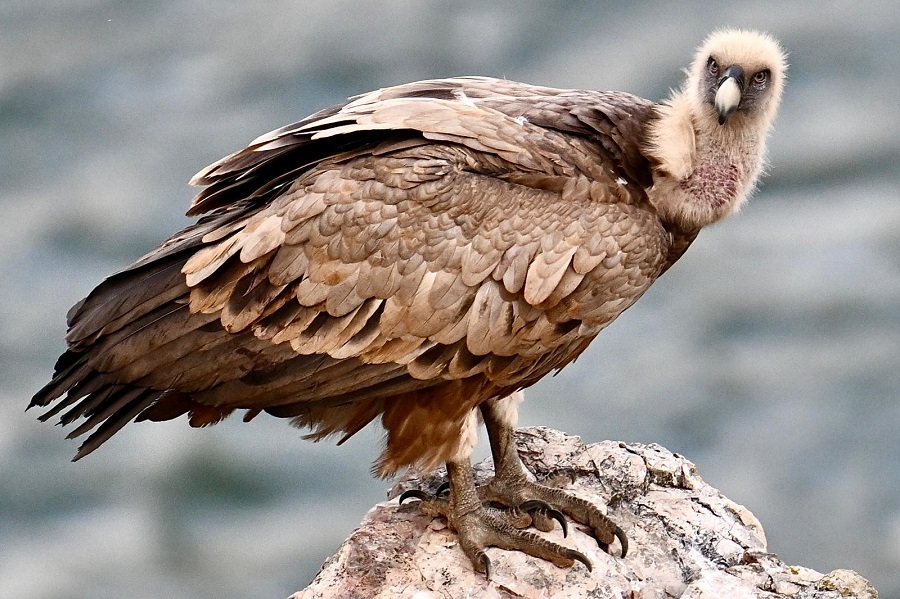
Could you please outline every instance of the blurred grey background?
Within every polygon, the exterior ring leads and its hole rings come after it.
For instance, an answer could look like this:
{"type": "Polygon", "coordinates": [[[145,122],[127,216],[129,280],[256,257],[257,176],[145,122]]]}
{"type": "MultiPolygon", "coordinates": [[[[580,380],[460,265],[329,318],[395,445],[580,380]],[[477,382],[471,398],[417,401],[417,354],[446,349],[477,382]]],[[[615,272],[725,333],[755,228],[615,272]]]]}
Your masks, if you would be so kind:
{"type": "Polygon", "coordinates": [[[89,459],[70,465],[77,443],[23,410],[33,392],[45,383],[63,346],[66,310],[97,283],[191,221],[182,216],[193,193],[185,183],[199,169],[263,133],[359,92],[417,79],[464,74],[492,75],[552,86],[626,90],[658,100],[679,84],[694,48],[709,31],[725,25],[764,29],[779,37],[790,53],[790,81],[771,145],[771,173],[742,214],[704,232],[682,261],[595,342],[577,363],[528,392],[520,423],[548,425],[593,441],[608,439],[660,443],[695,460],[703,477],[754,512],[766,527],[770,549],[786,561],[819,569],[853,568],[870,578],[885,598],[900,598],[900,118],[900,11],[895,2],[784,2],[384,2],[4,0],[0,7],[0,476],[0,596],[22,598],[283,597],[304,586],[389,484],[368,475],[381,435],[368,429],[342,448],[307,442],[285,421],[262,417],[247,425],[233,419],[213,428],[192,431],[184,421],[129,426],[89,459]]]}

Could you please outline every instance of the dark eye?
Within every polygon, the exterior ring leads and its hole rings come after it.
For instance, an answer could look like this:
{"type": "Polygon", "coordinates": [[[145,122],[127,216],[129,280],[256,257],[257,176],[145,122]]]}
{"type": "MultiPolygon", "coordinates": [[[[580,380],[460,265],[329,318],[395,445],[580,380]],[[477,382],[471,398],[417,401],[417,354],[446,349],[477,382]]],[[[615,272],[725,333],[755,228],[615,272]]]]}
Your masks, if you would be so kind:
{"type": "Polygon", "coordinates": [[[710,57],[708,61],[707,68],[710,75],[714,77],[719,77],[719,67],[717,63],[714,59],[710,57]]]}
{"type": "Polygon", "coordinates": [[[769,79],[770,75],[770,70],[764,70],[756,73],[753,78],[753,83],[757,86],[762,87],[766,85],[769,79]]]}

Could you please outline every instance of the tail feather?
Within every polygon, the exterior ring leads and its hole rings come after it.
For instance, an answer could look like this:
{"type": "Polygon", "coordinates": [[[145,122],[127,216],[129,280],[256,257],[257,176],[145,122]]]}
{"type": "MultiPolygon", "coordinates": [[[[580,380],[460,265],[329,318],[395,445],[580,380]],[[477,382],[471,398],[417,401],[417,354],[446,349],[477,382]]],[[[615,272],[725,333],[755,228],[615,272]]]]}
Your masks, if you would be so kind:
{"type": "Polygon", "coordinates": [[[102,424],[80,447],[72,461],[76,461],[91,453],[156,400],[160,392],[146,389],[134,389],[128,396],[130,400],[123,402],[117,402],[117,409],[108,416],[102,424]]]}
{"type": "Polygon", "coordinates": [[[91,370],[85,363],[83,355],[70,351],[66,351],[61,355],[56,364],[53,378],[32,397],[27,409],[35,407],[46,406],[65,393],[79,380],[90,374],[91,370]]]}
{"type": "MultiPolygon", "coordinates": [[[[59,420],[60,425],[66,426],[74,422],[79,418],[84,417],[90,420],[91,415],[96,415],[103,405],[108,404],[110,400],[115,401],[115,396],[119,395],[129,387],[118,385],[108,385],[86,396],[82,396],[81,400],[73,407],[62,415],[59,420]]],[[[68,438],[74,438],[93,427],[93,425],[87,429],[81,430],[77,428],[69,433],[68,438]]]]}
{"type": "MultiPolygon", "coordinates": [[[[63,409],[72,405],[81,400],[90,394],[98,392],[106,386],[106,382],[102,381],[98,373],[92,372],[83,379],[74,385],[69,391],[65,399],[59,402],[41,416],[41,420],[44,421],[54,416],[63,409]]],[[[73,408],[60,417],[60,424],[67,425],[74,421],[80,414],[76,408],[84,402],[80,402],[73,408]]],[[[85,406],[85,410],[90,406],[85,406]]]]}
{"type": "Polygon", "coordinates": [[[207,234],[227,227],[229,223],[240,221],[252,208],[248,203],[237,203],[210,214],[174,235],[161,245],[121,271],[107,278],[85,298],[74,305],[67,314],[69,329],[67,336],[70,345],[88,345],[102,335],[131,322],[188,292],[181,270],[187,259],[200,247],[207,243],[203,240],[207,234]]]}
{"type": "Polygon", "coordinates": [[[115,386],[91,395],[83,401],[88,406],[80,410],[87,419],[67,435],[67,439],[74,439],[90,431],[115,414],[124,406],[147,390],[128,386],[115,386]]]}
{"type": "Polygon", "coordinates": [[[69,317],[69,329],[66,338],[69,343],[76,346],[94,341],[101,335],[113,331],[168,302],[189,292],[180,271],[184,261],[176,259],[161,267],[125,272],[109,278],[92,291],[87,298],[71,311],[69,317]]]}

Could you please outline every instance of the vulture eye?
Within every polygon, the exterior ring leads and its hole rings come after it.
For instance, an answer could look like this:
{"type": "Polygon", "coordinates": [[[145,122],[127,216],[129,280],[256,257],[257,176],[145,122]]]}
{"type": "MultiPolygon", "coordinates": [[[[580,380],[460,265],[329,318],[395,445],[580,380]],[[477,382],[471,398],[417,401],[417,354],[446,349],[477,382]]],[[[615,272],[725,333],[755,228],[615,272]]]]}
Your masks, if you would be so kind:
{"type": "Polygon", "coordinates": [[[754,85],[761,88],[765,86],[768,82],[770,75],[770,71],[766,69],[758,72],[754,75],[753,80],[754,85]]]}
{"type": "Polygon", "coordinates": [[[710,75],[714,77],[719,77],[719,67],[716,61],[711,57],[710,57],[707,64],[707,68],[710,75]]]}

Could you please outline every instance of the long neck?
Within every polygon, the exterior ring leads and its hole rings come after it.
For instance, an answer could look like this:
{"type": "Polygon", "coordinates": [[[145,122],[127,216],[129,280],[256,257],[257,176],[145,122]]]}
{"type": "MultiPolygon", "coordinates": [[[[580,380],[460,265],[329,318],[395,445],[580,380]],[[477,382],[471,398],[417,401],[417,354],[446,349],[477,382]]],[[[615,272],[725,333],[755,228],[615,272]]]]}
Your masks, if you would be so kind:
{"type": "Polygon", "coordinates": [[[654,184],[648,193],[649,199],[664,220],[671,222],[686,230],[698,229],[717,221],[739,208],[754,186],[762,167],[765,128],[753,127],[736,119],[723,126],[716,123],[710,107],[698,106],[683,94],[676,94],[671,101],[659,107],[657,119],[649,125],[646,150],[654,165],[654,184]]]}

